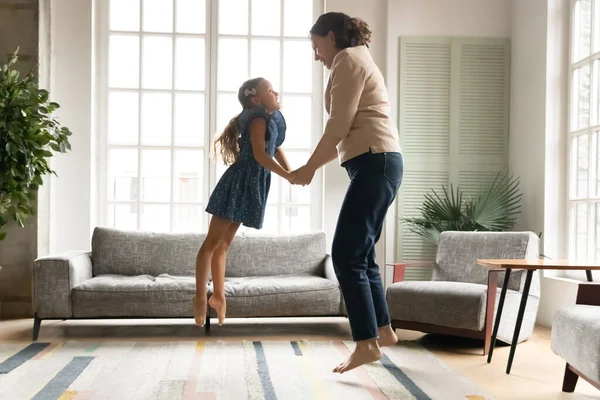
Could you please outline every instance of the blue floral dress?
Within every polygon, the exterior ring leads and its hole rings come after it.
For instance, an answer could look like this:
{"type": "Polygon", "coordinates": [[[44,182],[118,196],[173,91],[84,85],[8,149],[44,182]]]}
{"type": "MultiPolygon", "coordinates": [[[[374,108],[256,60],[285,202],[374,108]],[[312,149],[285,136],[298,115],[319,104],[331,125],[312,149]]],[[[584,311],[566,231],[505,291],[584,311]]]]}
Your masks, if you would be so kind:
{"type": "Polygon", "coordinates": [[[229,167],[220,179],[210,197],[206,210],[210,214],[256,229],[261,229],[263,224],[265,210],[271,182],[271,172],[263,167],[255,160],[251,143],[250,122],[255,118],[264,118],[267,122],[267,129],[265,141],[267,155],[271,157],[275,155],[277,148],[282,145],[285,139],[286,125],[283,115],[278,111],[270,115],[261,107],[255,107],[244,111],[236,118],[241,135],[239,139],[240,155],[237,161],[229,167]]]}

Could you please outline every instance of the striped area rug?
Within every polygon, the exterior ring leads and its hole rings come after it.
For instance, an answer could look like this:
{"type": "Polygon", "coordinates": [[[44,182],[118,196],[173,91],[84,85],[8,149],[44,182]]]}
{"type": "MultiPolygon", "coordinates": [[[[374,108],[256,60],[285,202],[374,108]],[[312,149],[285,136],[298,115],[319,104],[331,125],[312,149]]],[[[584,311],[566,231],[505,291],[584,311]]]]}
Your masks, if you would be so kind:
{"type": "Polygon", "coordinates": [[[251,342],[198,341],[162,342],[107,342],[97,343],[68,341],[63,343],[0,343],[0,399],[66,400],[71,399],[265,399],[269,400],[290,399],[398,399],[402,400],[455,399],[483,400],[492,398],[418,344],[411,342],[401,342],[396,346],[384,349],[382,361],[339,375],[331,372],[333,367],[347,358],[354,346],[351,342],[332,341],[298,342],[273,341],[251,342]]]}

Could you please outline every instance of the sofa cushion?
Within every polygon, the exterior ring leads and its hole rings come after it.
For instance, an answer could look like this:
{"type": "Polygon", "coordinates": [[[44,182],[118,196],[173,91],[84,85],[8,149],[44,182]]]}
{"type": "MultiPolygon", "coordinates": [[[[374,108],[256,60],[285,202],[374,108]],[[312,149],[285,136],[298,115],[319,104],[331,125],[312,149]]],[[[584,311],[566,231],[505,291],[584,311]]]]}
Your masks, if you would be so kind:
{"type": "MultiPolygon", "coordinates": [[[[225,283],[225,292],[227,300],[227,317],[268,317],[291,316],[319,316],[342,315],[341,294],[338,284],[329,279],[313,276],[272,276],[264,277],[228,278],[225,283]]],[[[211,315],[216,316],[213,309],[211,315]]]]}
{"type": "Polygon", "coordinates": [[[551,345],[553,352],[561,357],[568,363],[587,377],[600,384],[600,306],[582,305],[572,305],[558,310],[555,314],[552,326],[551,337],[551,345]]]}
{"type": "Polygon", "coordinates": [[[112,317],[193,317],[191,299],[195,292],[195,280],[194,276],[185,277],[162,274],[155,277],[148,275],[131,276],[119,275],[101,275],[85,281],[72,289],[73,318],[112,317]]]}
{"type": "MultiPolygon", "coordinates": [[[[440,236],[436,256],[436,266],[431,280],[443,281],[466,282],[487,285],[488,277],[488,269],[478,265],[476,259],[530,259],[535,260],[539,258],[539,238],[531,232],[443,232],[440,236]]],[[[520,291],[522,278],[524,275],[524,271],[514,271],[511,275],[508,289],[520,291]]],[[[539,291],[539,279],[536,273],[535,280],[530,293],[536,295],[539,291]]],[[[504,278],[504,273],[502,273],[497,285],[501,288],[504,278]]]]}
{"type": "MultiPolygon", "coordinates": [[[[156,276],[166,273],[177,276],[194,276],[196,255],[205,237],[203,234],[188,234],[133,232],[124,231],[108,228],[95,228],[92,240],[93,275],[118,274],[133,276],[146,274],[156,276]]],[[[326,240],[324,232],[285,236],[241,235],[236,236],[228,253],[226,275],[230,277],[284,275],[311,275],[324,276],[324,261],[326,254],[326,240]]]]}
{"type": "Polygon", "coordinates": [[[193,276],[195,272],[195,265],[196,255],[205,237],[203,234],[180,234],[137,232],[124,231],[108,228],[95,228],[92,239],[92,256],[94,276],[110,274],[117,274],[135,276],[146,274],[156,276],[163,274],[171,274],[177,276],[193,276]]]}
{"type": "Polygon", "coordinates": [[[391,319],[396,320],[424,323],[442,326],[475,330],[480,330],[484,328],[487,286],[469,283],[453,282],[407,281],[395,283],[388,288],[387,295],[387,300],[389,307],[391,319]]]}
{"type": "Polygon", "coordinates": [[[267,276],[286,275],[307,275],[324,276],[324,262],[326,254],[326,237],[323,232],[300,234],[287,236],[253,235],[241,235],[236,237],[228,253],[226,275],[228,277],[267,276]]]}

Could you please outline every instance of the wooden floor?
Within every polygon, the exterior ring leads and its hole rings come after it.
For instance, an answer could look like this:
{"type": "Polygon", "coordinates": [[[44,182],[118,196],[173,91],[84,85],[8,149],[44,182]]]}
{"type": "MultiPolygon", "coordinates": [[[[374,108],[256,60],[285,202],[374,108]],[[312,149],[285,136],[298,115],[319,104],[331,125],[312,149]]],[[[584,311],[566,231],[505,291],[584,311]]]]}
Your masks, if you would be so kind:
{"type": "MultiPolygon", "coordinates": [[[[439,357],[500,400],[505,399],[542,399],[546,400],[563,399],[600,399],[600,392],[580,378],[575,394],[561,393],[562,379],[565,365],[563,360],[552,353],[550,346],[550,329],[537,327],[531,340],[518,346],[511,375],[505,375],[509,346],[500,346],[495,350],[493,362],[489,365],[481,352],[481,341],[420,334],[416,332],[398,331],[400,338],[406,340],[418,340],[439,357]]],[[[87,321],[43,321],[39,341],[80,340],[84,341],[111,340],[223,340],[322,340],[349,339],[349,326],[344,318],[310,319],[259,319],[241,320],[229,319],[225,327],[214,326],[209,336],[205,336],[204,330],[193,325],[191,320],[117,320],[87,321]]],[[[32,320],[0,321],[0,341],[29,341],[31,337],[32,320]]]]}

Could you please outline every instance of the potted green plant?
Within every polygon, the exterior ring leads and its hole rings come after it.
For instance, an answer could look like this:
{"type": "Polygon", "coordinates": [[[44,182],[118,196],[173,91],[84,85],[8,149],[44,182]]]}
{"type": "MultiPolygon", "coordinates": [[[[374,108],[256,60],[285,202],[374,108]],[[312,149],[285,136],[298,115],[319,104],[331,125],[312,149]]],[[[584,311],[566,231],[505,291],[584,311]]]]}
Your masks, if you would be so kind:
{"type": "Polygon", "coordinates": [[[519,178],[509,173],[499,173],[489,183],[483,186],[479,194],[473,197],[468,196],[459,188],[450,184],[449,188],[443,185],[441,194],[434,190],[426,194],[423,205],[419,210],[422,216],[418,218],[402,218],[401,221],[407,225],[409,230],[419,235],[432,244],[437,245],[440,233],[444,231],[507,231],[513,228],[521,211],[521,199],[523,195],[519,187],[519,178]]]}
{"type": "Polygon", "coordinates": [[[19,72],[14,68],[18,58],[18,48],[0,69],[0,240],[4,240],[8,234],[2,231],[11,219],[23,227],[26,219],[35,213],[34,204],[39,186],[43,184],[43,177],[48,174],[57,174],[48,166],[48,159],[53,156],[53,152],[65,153],[71,149],[68,138],[72,134],[69,129],[60,125],[54,113],[59,108],[59,104],[50,101],[48,91],[40,88],[33,72],[21,78],[19,72]]]}

